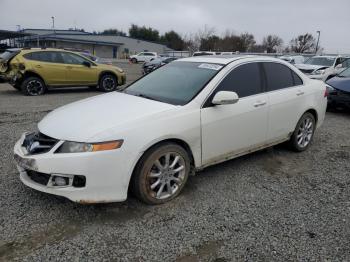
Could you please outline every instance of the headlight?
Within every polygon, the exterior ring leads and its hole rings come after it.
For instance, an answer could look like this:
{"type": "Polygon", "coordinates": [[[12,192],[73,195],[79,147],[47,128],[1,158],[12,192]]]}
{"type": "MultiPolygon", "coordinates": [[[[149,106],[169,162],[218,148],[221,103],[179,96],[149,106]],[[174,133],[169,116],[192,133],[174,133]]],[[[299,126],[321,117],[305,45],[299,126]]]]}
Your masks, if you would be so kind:
{"type": "Polygon", "coordinates": [[[325,73],[325,69],[318,69],[320,70],[316,70],[311,73],[315,75],[320,75],[325,73]]]}
{"type": "Polygon", "coordinates": [[[121,73],[124,73],[124,70],[120,68],[117,67],[116,69],[121,73]]]}
{"type": "Polygon", "coordinates": [[[97,143],[89,143],[73,142],[67,141],[62,144],[55,153],[74,153],[89,152],[93,152],[109,150],[117,149],[121,147],[123,143],[123,140],[116,140],[118,141],[113,141],[97,143]]]}

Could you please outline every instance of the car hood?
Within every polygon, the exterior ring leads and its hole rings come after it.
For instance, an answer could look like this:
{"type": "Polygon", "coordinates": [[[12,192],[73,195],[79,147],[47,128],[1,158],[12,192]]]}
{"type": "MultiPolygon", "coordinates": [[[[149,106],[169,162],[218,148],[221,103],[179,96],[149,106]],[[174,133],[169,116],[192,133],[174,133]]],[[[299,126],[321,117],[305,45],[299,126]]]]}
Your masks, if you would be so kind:
{"type": "Polygon", "coordinates": [[[146,121],[149,117],[153,118],[165,111],[177,108],[177,106],[152,100],[117,92],[105,94],[93,97],[69,104],[59,108],[51,112],[40,121],[38,125],[39,131],[46,135],[57,139],[80,142],[102,142],[96,141],[104,138],[99,138],[95,141],[98,134],[113,128],[118,128],[122,129],[129,126],[138,121],[146,121]]]}
{"type": "Polygon", "coordinates": [[[327,81],[326,83],[335,88],[342,91],[349,92],[350,94],[350,78],[342,77],[335,76],[327,81]]]}
{"type": "Polygon", "coordinates": [[[326,66],[319,65],[303,64],[295,64],[295,65],[298,69],[309,70],[317,70],[323,68],[329,68],[326,66]]]}

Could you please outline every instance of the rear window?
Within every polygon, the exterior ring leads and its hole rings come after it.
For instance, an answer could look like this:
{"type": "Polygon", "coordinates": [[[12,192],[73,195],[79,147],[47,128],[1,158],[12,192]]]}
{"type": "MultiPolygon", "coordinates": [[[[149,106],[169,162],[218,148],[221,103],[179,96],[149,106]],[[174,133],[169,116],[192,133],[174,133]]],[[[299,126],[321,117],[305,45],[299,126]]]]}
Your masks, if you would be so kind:
{"type": "Polygon", "coordinates": [[[59,63],[63,63],[63,60],[61,55],[60,52],[40,51],[42,52],[34,52],[23,55],[25,59],[39,61],[44,62],[59,63]]]}
{"type": "Polygon", "coordinates": [[[8,60],[12,58],[18,54],[20,52],[18,51],[5,51],[4,53],[0,54],[0,60],[8,60]]]}

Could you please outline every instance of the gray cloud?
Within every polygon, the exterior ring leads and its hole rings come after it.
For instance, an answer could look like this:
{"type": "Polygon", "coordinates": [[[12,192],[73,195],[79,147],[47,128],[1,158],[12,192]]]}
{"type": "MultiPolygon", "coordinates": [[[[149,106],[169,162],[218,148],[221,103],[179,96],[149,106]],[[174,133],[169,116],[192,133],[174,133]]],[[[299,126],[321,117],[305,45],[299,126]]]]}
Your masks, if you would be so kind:
{"type": "Polygon", "coordinates": [[[0,0],[0,28],[15,30],[17,24],[24,28],[47,28],[51,26],[51,16],[55,16],[56,28],[63,29],[74,27],[83,28],[88,31],[98,31],[109,28],[117,28],[127,31],[131,23],[154,27],[162,33],[171,29],[184,34],[195,32],[206,25],[216,28],[216,34],[221,34],[228,30],[238,32],[250,32],[254,34],[259,43],[265,35],[272,33],[281,36],[287,44],[292,38],[299,34],[309,32],[315,35],[317,30],[321,30],[321,45],[328,52],[350,53],[350,35],[347,31],[350,27],[350,20],[349,16],[350,0],[219,0],[215,1],[201,0],[179,0],[175,1],[153,0],[140,1],[136,0],[121,1],[111,0],[59,0],[53,1],[49,0],[0,0]]]}

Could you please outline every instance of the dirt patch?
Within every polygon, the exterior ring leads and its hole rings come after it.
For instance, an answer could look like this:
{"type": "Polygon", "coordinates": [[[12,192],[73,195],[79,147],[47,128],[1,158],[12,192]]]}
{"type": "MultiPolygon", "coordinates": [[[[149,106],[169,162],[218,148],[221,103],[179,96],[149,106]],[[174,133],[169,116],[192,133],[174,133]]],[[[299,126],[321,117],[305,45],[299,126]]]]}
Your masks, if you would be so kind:
{"type": "Polygon", "coordinates": [[[0,261],[7,261],[12,260],[23,257],[31,253],[35,250],[45,245],[60,242],[72,238],[78,234],[82,230],[82,226],[76,223],[68,223],[66,224],[52,225],[43,231],[35,232],[20,239],[13,241],[5,243],[0,243],[0,261]]]}
{"type": "Polygon", "coordinates": [[[226,259],[222,258],[218,258],[218,252],[222,245],[223,245],[223,241],[221,240],[217,240],[219,241],[208,241],[203,243],[195,248],[196,252],[196,254],[190,254],[182,256],[176,259],[176,262],[188,262],[207,261],[226,261],[226,259]]]}

